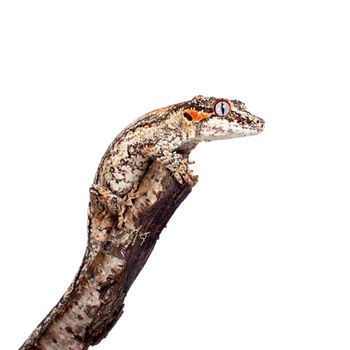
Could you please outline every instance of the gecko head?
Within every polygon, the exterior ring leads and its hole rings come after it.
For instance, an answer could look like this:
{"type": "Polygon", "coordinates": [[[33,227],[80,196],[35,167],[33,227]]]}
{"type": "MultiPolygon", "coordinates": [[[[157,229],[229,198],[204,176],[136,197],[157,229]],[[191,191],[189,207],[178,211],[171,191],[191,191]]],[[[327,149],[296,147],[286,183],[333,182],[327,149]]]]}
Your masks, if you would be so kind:
{"type": "Polygon", "coordinates": [[[194,141],[209,141],[223,139],[227,139],[258,134],[264,130],[264,120],[255,116],[246,110],[244,103],[237,100],[232,100],[221,98],[207,97],[201,96],[197,96],[183,105],[182,116],[189,132],[189,137],[194,141]]]}

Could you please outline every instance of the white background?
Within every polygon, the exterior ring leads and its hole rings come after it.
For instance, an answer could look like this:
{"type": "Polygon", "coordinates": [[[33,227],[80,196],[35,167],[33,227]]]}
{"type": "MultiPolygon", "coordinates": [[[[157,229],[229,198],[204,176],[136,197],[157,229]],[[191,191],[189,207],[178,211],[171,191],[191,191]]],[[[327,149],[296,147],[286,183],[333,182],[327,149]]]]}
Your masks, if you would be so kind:
{"type": "Polygon", "coordinates": [[[153,109],[189,99],[198,94],[243,100],[251,112],[265,119],[267,129],[260,136],[200,145],[192,154],[200,181],[172,218],[144,269],[132,287],[126,301],[125,313],[107,338],[95,349],[269,349],[350,349],[350,235],[349,212],[350,190],[349,152],[350,148],[349,81],[349,13],[347,1],[138,1],[4,1],[0,2],[0,123],[1,186],[0,209],[1,244],[0,265],[1,283],[0,294],[1,349],[17,349],[65,291],[80,266],[86,243],[86,214],[89,187],[100,159],[109,143],[133,119],[153,109]]]}

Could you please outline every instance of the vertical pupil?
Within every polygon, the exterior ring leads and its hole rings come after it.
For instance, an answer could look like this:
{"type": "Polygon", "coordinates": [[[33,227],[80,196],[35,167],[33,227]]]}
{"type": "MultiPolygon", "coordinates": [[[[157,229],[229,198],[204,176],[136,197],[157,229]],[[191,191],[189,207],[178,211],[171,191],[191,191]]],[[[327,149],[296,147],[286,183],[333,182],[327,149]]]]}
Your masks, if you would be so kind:
{"type": "Polygon", "coordinates": [[[222,101],[221,106],[221,112],[223,116],[225,113],[225,105],[222,101]]]}

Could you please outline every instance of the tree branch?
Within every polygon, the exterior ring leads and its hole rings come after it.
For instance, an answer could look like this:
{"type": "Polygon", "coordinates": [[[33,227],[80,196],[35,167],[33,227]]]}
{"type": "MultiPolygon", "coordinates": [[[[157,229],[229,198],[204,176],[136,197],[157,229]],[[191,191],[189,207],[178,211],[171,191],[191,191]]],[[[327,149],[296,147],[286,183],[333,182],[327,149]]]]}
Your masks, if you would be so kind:
{"type": "Polygon", "coordinates": [[[85,349],[100,342],[108,333],[115,324],[123,312],[124,299],[130,287],[149,257],[161,232],[176,209],[191,191],[191,186],[186,183],[179,184],[168,170],[161,163],[153,163],[138,186],[127,199],[122,222],[114,209],[114,196],[108,191],[92,189],[89,208],[89,237],[88,246],[81,266],[75,279],[59,302],[33,332],[19,350],[51,350],[68,349],[72,350],[85,349]]]}

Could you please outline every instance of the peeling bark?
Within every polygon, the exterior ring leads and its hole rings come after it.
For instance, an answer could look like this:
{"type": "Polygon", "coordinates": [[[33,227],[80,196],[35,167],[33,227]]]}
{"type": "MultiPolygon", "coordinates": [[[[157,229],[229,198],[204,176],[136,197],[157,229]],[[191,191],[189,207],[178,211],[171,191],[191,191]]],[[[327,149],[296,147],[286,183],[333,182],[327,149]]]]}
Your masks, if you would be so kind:
{"type": "Polygon", "coordinates": [[[161,232],[176,209],[191,191],[191,186],[186,183],[179,184],[170,172],[161,163],[154,163],[148,170],[137,188],[125,202],[122,222],[114,209],[115,205],[113,195],[108,191],[92,189],[90,193],[89,218],[89,237],[87,249],[81,266],[75,279],[59,302],[33,332],[19,350],[72,350],[85,349],[100,342],[108,333],[119,319],[123,311],[124,299],[130,287],[149,257],[161,232]]]}

